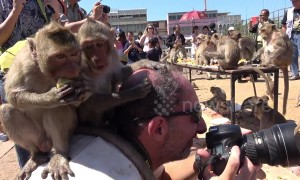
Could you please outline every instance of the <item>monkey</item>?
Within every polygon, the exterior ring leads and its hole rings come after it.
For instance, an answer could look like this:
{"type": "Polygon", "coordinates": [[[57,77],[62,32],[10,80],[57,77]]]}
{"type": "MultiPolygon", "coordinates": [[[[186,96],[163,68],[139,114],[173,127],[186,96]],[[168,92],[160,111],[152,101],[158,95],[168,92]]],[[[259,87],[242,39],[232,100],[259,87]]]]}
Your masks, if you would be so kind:
{"type": "Polygon", "coordinates": [[[8,103],[0,106],[0,119],[7,135],[17,144],[23,147],[31,152],[31,157],[24,167],[18,175],[19,179],[28,179],[33,171],[40,165],[49,161],[47,165],[42,173],[42,178],[46,178],[49,172],[56,179],[64,179],[69,175],[74,177],[74,173],[70,168],[68,159],[69,143],[69,139],[77,125],[76,105],[87,99],[90,95],[88,87],[83,79],[79,78],[81,59],[81,53],[79,44],[75,36],[67,29],[54,21],[39,30],[33,38],[28,38],[26,44],[15,57],[14,62],[6,75],[5,90],[8,103]],[[57,88],[56,86],[57,82],[60,78],[73,79],[72,84],[67,84],[57,88]],[[53,150],[53,154],[49,160],[49,155],[51,150],[53,150]]]}
{"type": "Polygon", "coordinates": [[[210,91],[213,95],[213,97],[208,100],[202,103],[207,107],[208,107],[226,117],[230,115],[230,105],[227,104],[229,104],[226,100],[226,94],[224,90],[219,87],[215,87],[213,85],[210,89],[210,91]]]}
{"type": "MultiPolygon", "coordinates": [[[[114,38],[108,27],[104,24],[100,22],[89,19],[79,28],[77,35],[79,43],[82,48],[82,62],[81,75],[86,78],[94,82],[93,95],[86,101],[81,104],[78,109],[79,123],[83,126],[88,126],[102,128],[106,126],[107,122],[104,116],[105,112],[121,104],[146,96],[150,90],[151,87],[147,81],[143,82],[129,90],[123,91],[118,91],[119,85],[131,75],[135,69],[140,68],[136,64],[132,66],[125,66],[118,60],[116,52],[114,48],[114,38]]],[[[140,65],[144,63],[146,64],[144,60],[138,63],[140,65]]]]}
{"type": "Polygon", "coordinates": [[[173,47],[165,57],[160,60],[161,63],[166,62],[170,65],[170,69],[179,71],[180,72],[184,71],[182,67],[178,67],[172,66],[177,63],[178,63],[178,59],[185,59],[187,58],[187,54],[186,50],[182,45],[180,42],[173,44],[173,47]]]}
{"type": "Polygon", "coordinates": [[[212,52],[206,51],[205,51],[204,55],[209,58],[212,59],[212,58],[217,59],[218,63],[222,70],[235,69],[238,67],[238,63],[240,59],[240,50],[237,43],[232,39],[228,37],[223,36],[217,33],[213,34],[210,41],[215,45],[216,49],[217,50],[212,52]]]}
{"type": "Polygon", "coordinates": [[[255,42],[251,38],[246,36],[242,36],[240,32],[238,31],[232,31],[229,37],[237,42],[240,49],[240,58],[242,59],[251,60],[255,51],[255,42]]]}
{"type": "Polygon", "coordinates": [[[274,24],[266,23],[268,24],[264,24],[260,30],[261,37],[267,42],[267,45],[258,50],[257,55],[262,61],[262,64],[268,66],[274,66],[274,65],[278,67],[282,70],[283,74],[284,82],[284,86],[283,109],[283,113],[285,116],[286,112],[287,102],[289,89],[288,70],[288,66],[291,64],[293,52],[293,47],[291,42],[288,36],[283,32],[278,30],[274,24]]]}
{"type": "Polygon", "coordinates": [[[253,96],[244,100],[244,101],[241,108],[243,112],[247,107],[250,107],[252,110],[252,112],[251,112],[255,118],[257,118],[260,122],[260,129],[265,129],[270,127],[276,124],[286,123],[286,120],[284,116],[277,111],[276,111],[272,108],[268,105],[268,100],[269,100],[268,96],[257,97],[253,96]],[[275,115],[273,120],[274,111],[275,111],[275,115]]]}

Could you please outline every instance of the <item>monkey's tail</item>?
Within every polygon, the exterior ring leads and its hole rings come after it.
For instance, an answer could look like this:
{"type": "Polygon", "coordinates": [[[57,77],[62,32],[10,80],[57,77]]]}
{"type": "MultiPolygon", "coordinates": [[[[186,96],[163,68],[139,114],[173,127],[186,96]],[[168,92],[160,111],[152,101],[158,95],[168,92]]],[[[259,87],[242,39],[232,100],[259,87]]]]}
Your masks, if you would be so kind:
{"type": "Polygon", "coordinates": [[[283,68],[281,69],[283,73],[284,83],[284,90],[283,105],[283,115],[287,114],[286,113],[287,104],[289,89],[289,82],[288,75],[288,71],[287,67],[285,68],[283,68]]]}
{"type": "Polygon", "coordinates": [[[274,96],[271,90],[269,81],[268,77],[259,69],[254,67],[252,68],[250,69],[252,69],[256,72],[263,77],[266,83],[267,90],[269,94],[272,101],[274,101],[274,96]]]}

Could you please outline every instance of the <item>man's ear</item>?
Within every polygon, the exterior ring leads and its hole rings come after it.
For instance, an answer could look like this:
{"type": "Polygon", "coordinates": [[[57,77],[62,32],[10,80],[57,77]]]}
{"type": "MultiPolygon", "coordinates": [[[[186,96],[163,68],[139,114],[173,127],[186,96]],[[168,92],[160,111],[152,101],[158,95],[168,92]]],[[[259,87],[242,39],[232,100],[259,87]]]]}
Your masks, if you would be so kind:
{"type": "Polygon", "coordinates": [[[161,116],[156,116],[149,122],[148,127],[148,134],[154,139],[152,140],[163,142],[167,135],[169,131],[169,124],[166,118],[161,116]]]}

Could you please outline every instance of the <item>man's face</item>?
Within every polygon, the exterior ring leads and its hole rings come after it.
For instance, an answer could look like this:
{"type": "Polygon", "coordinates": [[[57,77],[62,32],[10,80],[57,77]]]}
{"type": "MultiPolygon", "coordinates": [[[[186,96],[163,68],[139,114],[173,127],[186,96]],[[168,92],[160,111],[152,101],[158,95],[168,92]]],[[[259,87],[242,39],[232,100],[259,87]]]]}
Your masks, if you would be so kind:
{"type": "MultiPolygon", "coordinates": [[[[206,132],[206,125],[203,119],[198,123],[196,123],[195,118],[191,115],[185,115],[183,116],[175,116],[168,119],[169,124],[170,128],[169,133],[166,139],[164,147],[162,147],[162,152],[163,150],[162,156],[168,157],[167,162],[171,161],[184,159],[188,157],[190,153],[190,150],[193,144],[193,140],[196,136],[197,133],[202,133],[206,132]]],[[[190,112],[192,108],[199,110],[199,102],[196,94],[192,86],[188,82],[184,88],[184,91],[182,95],[183,99],[183,102],[179,104],[176,108],[175,112],[190,112]]]]}
{"type": "Polygon", "coordinates": [[[300,0],[291,0],[292,4],[295,8],[300,8],[300,0]]]}
{"type": "Polygon", "coordinates": [[[260,19],[263,21],[267,21],[269,16],[268,12],[266,11],[261,11],[260,15],[260,19]]]}

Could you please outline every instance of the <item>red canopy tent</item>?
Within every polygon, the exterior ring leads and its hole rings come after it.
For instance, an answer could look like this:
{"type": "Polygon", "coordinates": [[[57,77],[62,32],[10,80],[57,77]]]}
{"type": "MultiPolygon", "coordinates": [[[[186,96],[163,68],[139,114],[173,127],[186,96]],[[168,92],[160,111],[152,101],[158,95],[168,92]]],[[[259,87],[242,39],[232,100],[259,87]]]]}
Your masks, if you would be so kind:
{"type": "Polygon", "coordinates": [[[192,21],[194,20],[201,19],[205,17],[206,17],[208,16],[204,13],[206,12],[201,11],[197,11],[193,10],[194,11],[187,12],[183,14],[179,21],[187,21],[192,20],[192,21]]]}

